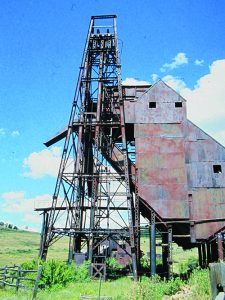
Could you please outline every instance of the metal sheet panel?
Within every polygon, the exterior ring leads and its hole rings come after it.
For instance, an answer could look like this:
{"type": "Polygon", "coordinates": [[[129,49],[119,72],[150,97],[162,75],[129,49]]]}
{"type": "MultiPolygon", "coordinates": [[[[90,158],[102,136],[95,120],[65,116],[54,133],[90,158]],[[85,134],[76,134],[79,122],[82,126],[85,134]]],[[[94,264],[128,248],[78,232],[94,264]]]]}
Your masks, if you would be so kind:
{"type": "Polygon", "coordinates": [[[224,218],[225,214],[225,188],[218,189],[213,188],[209,189],[200,188],[193,191],[193,219],[198,222],[199,221],[204,220],[208,223],[200,224],[196,225],[196,239],[208,238],[223,227],[225,224],[224,222],[209,222],[217,219],[224,218]]]}
{"type": "Polygon", "coordinates": [[[182,138],[184,135],[184,128],[183,124],[179,123],[180,124],[174,123],[176,124],[160,124],[154,123],[152,124],[135,124],[134,129],[134,136],[135,138],[142,137],[151,137],[151,136],[155,137],[159,137],[182,138]]]}
{"type": "Polygon", "coordinates": [[[135,127],[136,136],[136,165],[139,170],[139,193],[141,198],[143,199],[164,218],[188,218],[187,191],[187,180],[186,167],[184,157],[184,140],[182,137],[182,132],[179,126],[174,127],[174,124],[165,124],[165,127],[160,124],[154,124],[152,129],[152,124],[140,124],[135,127]],[[147,137],[147,127],[153,136],[147,137]],[[177,134],[177,137],[172,136],[171,133],[177,134]],[[153,128],[156,128],[155,136],[153,128]]]}

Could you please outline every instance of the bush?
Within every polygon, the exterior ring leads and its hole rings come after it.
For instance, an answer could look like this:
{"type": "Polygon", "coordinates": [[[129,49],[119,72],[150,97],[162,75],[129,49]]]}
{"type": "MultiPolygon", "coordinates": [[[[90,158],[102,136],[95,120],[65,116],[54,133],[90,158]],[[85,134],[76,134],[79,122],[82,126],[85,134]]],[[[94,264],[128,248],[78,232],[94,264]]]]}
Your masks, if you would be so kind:
{"type": "Polygon", "coordinates": [[[36,260],[32,261],[27,261],[21,265],[22,269],[27,270],[32,270],[37,269],[39,264],[43,265],[42,273],[40,281],[40,287],[49,289],[57,289],[67,285],[68,283],[73,282],[86,282],[90,281],[89,270],[90,262],[85,262],[81,266],[77,267],[73,264],[69,265],[62,261],[50,260],[45,262],[36,260]]]}

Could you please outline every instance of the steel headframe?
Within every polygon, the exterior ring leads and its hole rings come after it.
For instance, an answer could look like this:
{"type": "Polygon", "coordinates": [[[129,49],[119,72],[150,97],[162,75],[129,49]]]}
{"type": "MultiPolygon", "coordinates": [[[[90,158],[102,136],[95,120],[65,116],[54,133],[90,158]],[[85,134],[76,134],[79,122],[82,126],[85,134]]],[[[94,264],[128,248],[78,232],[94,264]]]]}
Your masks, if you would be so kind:
{"type": "Polygon", "coordinates": [[[71,112],[59,170],[52,202],[50,209],[45,211],[40,249],[40,258],[46,259],[49,246],[65,235],[70,236],[69,255],[69,261],[73,260],[75,254],[80,252],[86,244],[88,257],[92,264],[92,274],[96,269],[98,264],[105,264],[106,252],[103,246],[113,240],[119,248],[122,243],[127,245],[130,250],[125,250],[130,256],[132,262],[134,279],[137,279],[137,251],[138,247],[137,214],[136,209],[138,201],[137,196],[131,182],[131,161],[128,156],[128,144],[126,139],[123,92],[121,82],[116,18],[116,15],[95,16],[91,18],[71,112]]]}

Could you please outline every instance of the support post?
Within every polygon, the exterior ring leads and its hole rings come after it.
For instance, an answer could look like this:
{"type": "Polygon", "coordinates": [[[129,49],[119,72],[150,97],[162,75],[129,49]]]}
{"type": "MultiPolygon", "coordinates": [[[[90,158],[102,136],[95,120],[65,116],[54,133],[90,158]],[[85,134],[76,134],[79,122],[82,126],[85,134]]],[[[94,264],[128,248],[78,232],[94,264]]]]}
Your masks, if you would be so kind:
{"type": "Polygon", "coordinates": [[[201,244],[198,244],[198,251],[199,265],[202,269],[203,266],[202,253],[202,248],[201,244]]]}
{"type": "Polygon", "coordinates": [[[156,274],[156,237],[155,220],[155,214],[153,211],[151,214],[151,215],[150,234],[151,232],[150,239],[150,263],[151,275],[153,278],[156,274]]]}
{"type": "Polygon", "coordinates": [[[168,278],[168,233],[166,232],[162,232],[162,261],[163,267],[164,277],[168,278]]]}
{"type": "Polygon", "coordinates": [[[47,227],[49,214],[44,209],[43,214],[42,226],[41,235],[40,245],[39,254],[39,258],[44,259],[42,260],[46,260],[47,252],[45,248],[46,239],[47,235],[47,231],[48,229],[47,227]]]}
{"type": "Polygon", "coordinates": [[[202,243],[202,264],[204,268],[205,268],[207,264],[206,257],[206,246],[205,248],[206,244],[204,243],[202,243]]]}
{"type": "Polygon", "coordinates": [[[213,240],[211,243],[211,250],[212,262],[216,262],[218,259],[218,245],[216,240],[213,240]]]}
{"type": "Polygon", "coordinates": [[[209,242],[206,243],[207,257],[207,264],[210,265],[208,264],[212,262],[211,251],[211,246],[209,242]]]}
{"type": "Polygon", "coordinates": [[[219,260],[223,260],[224,257],[223,252],[223,238],[221,233],[218,233],[217,236],[218,252],[218,258],[219,260]]]}
{"type": "Polygon", "coordinates": [[[171,279],[173,275],[172,262],[172,227],[170,224],[168,227],[168,279],[171,279]]]}

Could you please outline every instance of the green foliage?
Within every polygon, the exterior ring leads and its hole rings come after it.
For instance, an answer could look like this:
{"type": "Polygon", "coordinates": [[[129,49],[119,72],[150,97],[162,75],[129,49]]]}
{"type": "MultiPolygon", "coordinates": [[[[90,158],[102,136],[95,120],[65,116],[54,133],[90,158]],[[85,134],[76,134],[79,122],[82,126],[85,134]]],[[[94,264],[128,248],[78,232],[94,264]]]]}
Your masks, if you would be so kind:
{"type": "Polygon", "coordinates": [[[52,289],[57,289],[67,285],[70,282],[86,282],[90,281],[89,270],[90,264],[88,261],[84,262],[81,266],[77,267],[73,264],[69,265],[62,261],[51,260],[44,262],[40,260],[34,260],[26,262],[21,265],[22,269],[27,270],[32,270],[37,269],[39,264],[43,265],[42,273],[40,281],[40,286],[43,288],[52,289]]]}
{"type": "Polygon", "coordinates": [[[106,259],[106,265],[109,270],[117,270],[121,268],[121,266],[118,262],[116,258],[110,257],[106,259]]]}
{"type": "Polygon", "coordinates": [[[140,263],[142,268],[146,269],[150,269],[150,261],[147,255],[143,255],[140,259],[140,263]]]}
{"type": "Polygon", "coordinates": [[[193,293],[195,298],[193,299],[209,299],[210,291],[209,273],[208,269],[199,269],[201,270],[195,269],[192,273],[188,282],[188,283],[191,287],[191,289],[193,293]]]}
{"type": "MultiPolygon", "coordinates": [[[[101,296],[110,296],[115,300],[161,300],[166,295],[170,296],[180,292],[174,299],[210,300],[209,287],[208,270],[200,270],[194,270],[188,282],[184,282],[178,278],[167,281],[160,280],[158,276],[152,279],[143,276],[140,282],[134,282],[131,278],[125,277],[110,281],[102,282],[101,289],[101,296]],[[185,291],[189,291],[191,295],[186,295],[186,292],[183,293],[183,287],[185,291]]],[[[75,285],[73,281],[64,287],[59,286],[56,284],[50,289],[40,290],[38,293],[38,299],[43,300],[79,299],[80,299],[80,295],[91,295],[96,296],[98,295],[99,281],[94,280],[90,280],[90,282],[79,282],[75,280],[75,285]]],[[[17,296],[14,290],[4,289],[4,291],[0,289],[0,299],[6,300],[30,299],[31,297],[25,297],[25,291],[21,291],[17,296]]]]}
{"type": "Polygon", "coordinates": [[[187,261],[183,262],[182,261],[179,265],[179,273],[182,274],[186,273],[188,270],[192,270],[198,266],[198,259],[196,257],[192,256],[190,257],[189,257],[187,261]]]}
{"type": "MultiPolygon", "coordinates": [[[[156,276],[152,279],[150,279],[146,277],[142,277],[142,281],[139,283],[133,286],[133,289],[130,294],[128,299],[131,300],[139,300],[143,299],[154,300],[162,299],[164,295],[172,295],[176,293],[176,292],[180,290],[183,283],[179,278],[173,279],[169,281],[165,281],[161,280],[158,276],[156,276]]],[[[122,298],[120,299],[124,299],[126,298],[122,298]]]]}
{"type": "Polygon", "coordinates": [[[113,278],[117,277],[118,273],[118,270],[120,270],[126,267],[127,266],[124,266],[118,263],[117,259],[112,257],[110,257],[106,259],[106,263],[107,273],[109,276],[113,278]]]}
{"type": "Polygon", "coordinates": [[[91,279],[89,273],[90,267],[90,263],[89,261],[85,261],[81,266],[75,268],[75,274],[74,281],[78,282],[82,282],[82,283],[91,281],[91,279]]]}

